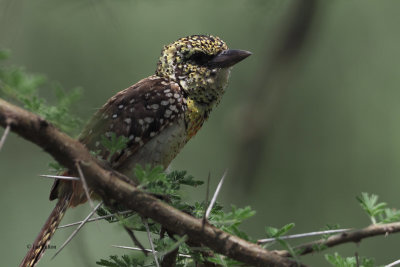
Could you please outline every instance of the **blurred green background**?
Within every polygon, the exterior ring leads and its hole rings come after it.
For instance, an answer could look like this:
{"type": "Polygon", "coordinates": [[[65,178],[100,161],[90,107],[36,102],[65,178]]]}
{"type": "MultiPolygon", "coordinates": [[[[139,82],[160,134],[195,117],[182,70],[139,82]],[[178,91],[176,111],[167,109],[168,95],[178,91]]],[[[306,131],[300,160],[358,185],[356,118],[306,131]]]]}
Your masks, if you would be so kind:
{"type": "MultiPolygon", "coordinates": [[[[186,170],[197,178],[205,181],[210,171],[214,188],[226,168],[229,172],[219,199],[227,208],[232,204],[242,207],[250,204],[258,214],[244,224],[243,228],[254,238],[263,238],[265,225],[278,227],[290,222],[297,223],[292,233],[316,231],[329,224],[360,228],[370,223],[354,197],[365,191],[377,194],[392,207],[400,207],[398,189],[400,185],[400,90],[399,15],[400,1],[323,1],[239,0],[201,1],[185,0],[163,1],[158,0],[84,1],[22,1],[0,0],[0,47],[10,49],[13,55],[6,64],[26,67],[29,72],[43,74],[67,88],[81,86],[84,90],[83,100],[77,105],[76,114],[86,119],[113,94],[154,73],[161,47],[180,37],[193,34],[211,34],[219,36],[231,47],[252,51],[253,55],[234,67],[226,96],[200,132],[173,162],[171,169],[186,170]]],[[[0,155],[0,208],[2,214],[0,223],[2,266],[17,266],[55,204],[47,200],[52,182],[36,176],[48,172],[47,164],[52,159],[39,148],[11,133],[0,155]]],[[[131,245],[129,238],[118,226],[101,222],[86,226],[76,239],[54,260],[50,259],[55,250],[48,250],[39,266],[95,266],[95,261],[113,254],[122,255],[125,251],[109,247],[113,244],[131,245]]],[[[347,244],[326,252],[338,251],[344,256],[362,255],[375,258],[377,263],[383,265],[398,259],[399,234],[363,240],[360,245],[347,244]]],[[[83,218],[89,209],[85,206],[69,211],[62,223],[72,222],[83,218]]],[[[311,266],[328,266],[321,253],[300,258],[311,266]]],[[[185,193],[192,201],[205,199],[205,186],[185,193]]],[[[51,242],[59,247],[72,230],[59,230],[51,242]]],[[[49,92],[42,90],[43,96],[51,97],[49,92]]]]}

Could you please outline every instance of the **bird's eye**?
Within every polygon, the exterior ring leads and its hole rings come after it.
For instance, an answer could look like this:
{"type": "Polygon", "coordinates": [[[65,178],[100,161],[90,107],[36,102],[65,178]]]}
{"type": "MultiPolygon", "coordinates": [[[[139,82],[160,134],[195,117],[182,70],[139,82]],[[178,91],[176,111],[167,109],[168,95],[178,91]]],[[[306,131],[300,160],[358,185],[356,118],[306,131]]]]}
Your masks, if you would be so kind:
{"type": "Polygon", "coordinates": [[[198,65],[204,65],[212,59],[214,57],[211,55],[209,55],[202,52],[195,52],[195,53],[191,55],[188,59],[188,60],[193,62],[198,65]]]}

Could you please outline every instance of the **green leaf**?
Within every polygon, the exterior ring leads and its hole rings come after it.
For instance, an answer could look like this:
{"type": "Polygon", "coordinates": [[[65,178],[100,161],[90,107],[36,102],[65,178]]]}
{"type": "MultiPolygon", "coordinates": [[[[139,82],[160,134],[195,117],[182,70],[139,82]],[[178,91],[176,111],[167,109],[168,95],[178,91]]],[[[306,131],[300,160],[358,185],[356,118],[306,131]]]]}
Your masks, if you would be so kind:
{"type": "Polygon", "coordinates": [[[370,258],[359,257],[358,262],[356,258],[357,257],[345,257],[347,258],[341,257],[336,251],[335,254],[331,255],[332,254],[327,254],[326,253],[325,258],[332,266],[339,267],[375,267],[374,260],[370,258]]]}
{"type": "MultiPolygon", "coordinates": [[[[185,235],[181,237],[179,236],[175,236],[176,242],[172,242],[169,244],[162,247],[159,244],[157,247],[157,251],[159,251],[160,258],[167,254],[173,251],[179,247],[187,241],[188,239],[187,235],[185,235]]],[[[172,241],[174,240],[168,239],[172,241]]]]}
{"type": "Polygon", "coordinates": [[[377,223],[376,219],[376,215],[377,216],[381,214],[384,213],[387,204],[383,202],[379,203],[377,203],[378,199],[378,196],[373,194],[371,196],[367,193],[363,192],[360,198],[358,195],[357,199],[359,202],[361,206],[367,213],[370,217],[372,223],[375,224],[377,223]]]}
{"type": "Polygon", "coordinates": [[[52,162],[48,163],[48,166],[51,172],[56,173],[60,173],[66,169],[62,166],[62,165],[57,162],[52,162]]]}
{"type": "Polygon", "coordinates": [[[265,229],[268,238],[276,238],[286,234],[288,231],[292,229],[295,225],[294,223],[289,223],[278,229],[279,228],[277,228],[266,226],[265,229]]]}
{"type": "Polygon", "coordinates": [[[362,195],[357,198],[361,206],[366,212],[370,218],[373,224],[380,223],[388,223],[393,222],[400,221],[400,211],[395,209],[387,208],[387,204],[384,202],[378,202],[378,196],[373,194],[369,195],[368,193],[362,193],[362,195]]]}
{"type": "Polygon", "coordinates": [[[212,209],[211,214],[209,219],[211,223],[218,227],[227,232],[238,236],[246,240],[250,241],[250,239],[246,233],[242,231],[238,228],[243,221],[255,215],[256,212],[248,206],[244,208],[238,208],[232,204],[232,211],[227,213],[223,212],[220,206],[217,206],[212,209]]]}
{"type": "Polygon", "coordinates": [[[145,266],[144,264],[144,260],[139,259],[130,257],[131,256],[124,255],[121,257],[116,256],[118,255],[111,255],[109,260],[103,259],[100,260],[95,263],[100,266],[113,267],[133,267],[137,266],[140,267],[145,266]]]}
{"type": "Polygon", "coordinates": [[[243,266],[243,263],[237,261],[229,258],[225,256],[220,254],[217,254],[213,256],[215,257],[211,257],[207,258],[207,261],[214,263],[220,266],[239,266],[243,266]]]}
{"type": "Polygon", "coordinates": [[[127,147],[127,144],[129,140],[128,138],[122,135],[117,137],[115,133],[113,132],[112,131],[108,137],[102,134],[100,142],[102,146],[106,148],[109,152],[109,157],[108,155],[107,161],[110,161],[111,157],[116,153],[120,153],[123,149],[127,147]]]}
{"type": "MultiPolygon", "coordinates": [[[[14,101],[22,105],[26,109],[35,113],[54,124],[63,131],[70,133],[77,133],[81,126],[82,122],[80,119],[75,116],[71,115],[71,108],[79,99],[81,95],[81,91],[78,87],[69,91],[65,90],[58,84],[48,82],[44,75],[32,74],[26,72],[23,68],[17,67],[10,67],[0,66],[0,96],[6,98],[10,101],[14,101]],[[44,87],[48,90],[53,91],[56,96],[56,100],[54,104],[48,104],[46,99],[39,97],[39,90],[44,87]]],[[[7,53],[0,49],[0,60],[4,59],[7,53]]]]}
{"type": "Polygon", "coordinates": [[[290,253],[290,255],[296,259],[297,260],[298,260],[297,257],[299,253],[294,250],[294,249],[288,242],[281,239],[277,238],[277,242],[286,250],[290,253]]]}
{"type": "Polygon", "coordinates": [[[388,223],[400,221],[400,211],[395,209],[385,208],[384,211],[384,215],[383,213],[381,217],[380,215],[380,222],[384,223],[388,223]]]}

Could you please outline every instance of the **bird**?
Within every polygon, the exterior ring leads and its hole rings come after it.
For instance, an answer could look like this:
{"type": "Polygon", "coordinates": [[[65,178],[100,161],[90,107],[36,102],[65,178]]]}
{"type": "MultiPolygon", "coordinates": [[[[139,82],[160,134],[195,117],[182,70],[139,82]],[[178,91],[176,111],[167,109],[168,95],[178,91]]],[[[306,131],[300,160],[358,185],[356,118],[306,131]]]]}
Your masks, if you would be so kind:
{"type": "MultiPolygon", "coordinates": [[[[113,169],[128,176],[133,176],[132,171],[136,165],[162,166],[165,170],[183,147],[200,129],[209,116],[212,109],[219,103],[228,83],[231,67],[251,55],[251,52],[244,50],[229,49],[224,41],[217,36],[209,35],[191,35],[177,40],[163,47],[154,74],[119,92],[110,98],[92,117],[82,131],[78,139],[88,150],[93,151],[113,169]],[[113,153],[101,144],[103,138],[111,139],[113,135],[117,137],[123,136],[127,144],[121,149],[113,153]]],[[[58,199],[57,203],[19,267],[33,267],[39,262],[67,209],[85,203],[88,199],[83,188],[81,181],[56,179],[50,193],[50,200],[58,199]]],[[[79,172],[76,170],[68,170],[62,175],[72,175],[79,172]]]]}

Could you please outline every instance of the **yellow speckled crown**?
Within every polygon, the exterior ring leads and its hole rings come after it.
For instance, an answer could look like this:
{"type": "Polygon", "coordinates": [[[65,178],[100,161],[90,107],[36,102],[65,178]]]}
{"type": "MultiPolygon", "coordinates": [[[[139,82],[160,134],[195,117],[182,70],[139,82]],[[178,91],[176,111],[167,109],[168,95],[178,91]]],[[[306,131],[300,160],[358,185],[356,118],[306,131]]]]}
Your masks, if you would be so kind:
{"type": "Polygon", "coordinates": [[[219,85],[215,83],[217,77],[218,71],[202,63],[217,55],[228,48],[224,41],[217,37],[209,35],[194,35],[182,38],[164,47],[157,67],[156,75],[168,78],[179,83],[183,90],[187,92],[190,98],[199,103],[208,105],[213,104],[218,101],[226,84],[224,82],[219,85]]]}
{"type": "Polygon", "coordinates": [[[191,36],[182,38],[171,44],[165,47],[167,48],[176,47],[177,50],[182,53],[188,52],[189,53],[193,53],[197,51],[203,52],[210,55],[215,55],[224,50],[228,49],[227,45],[219,37],[215,37],[211,35],[195,35],[191,36]]]}

